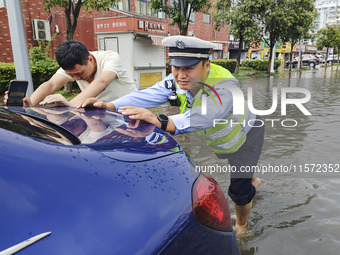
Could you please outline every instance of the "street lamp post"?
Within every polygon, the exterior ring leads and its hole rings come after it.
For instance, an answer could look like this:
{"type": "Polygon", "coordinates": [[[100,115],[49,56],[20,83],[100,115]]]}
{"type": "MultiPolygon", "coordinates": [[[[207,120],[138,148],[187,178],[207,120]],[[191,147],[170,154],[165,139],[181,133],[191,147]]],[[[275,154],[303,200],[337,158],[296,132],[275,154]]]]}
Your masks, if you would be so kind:
{"type": "Polygon", "coordinates": [[[7,0],[6,3],[7,12],[9,25],[13,55],[16,73],[17,80],[26,80],[29,82],[29,86],[27,92],[29,96],[33,93],[33,85],[28,52],[27,42],[25,32],[24,22],[22,13],[21,0],[7,0]]]}

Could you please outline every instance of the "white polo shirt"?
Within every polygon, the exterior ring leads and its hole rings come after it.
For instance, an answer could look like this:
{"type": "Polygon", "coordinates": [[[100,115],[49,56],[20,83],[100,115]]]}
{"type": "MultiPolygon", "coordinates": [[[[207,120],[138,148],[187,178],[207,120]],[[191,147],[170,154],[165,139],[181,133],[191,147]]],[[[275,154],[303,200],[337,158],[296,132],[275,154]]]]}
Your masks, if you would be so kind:
{"type": "MultiPolygon", "coordinates": [[[[118,77],[112,81],[105,90],[98,95],[97,98],[105,102],[109,102],[119,98],[134,91],[137,91],[137,88],[133,81],[129,76],[126,69],[123,68],[121,60],[119,54],[116,52],[108,50],[110,51],[94,51],[89,54],[93,55],[96,60],[97,64],[97,71],[93,79],[97,79],[100,74],[104,71],[108,70],[114,72],[118,77]]],[[[89,84],[87,81],[83,80],[76,80],[76,81],[82,92],[89,84]]],[[[63,75],[64,75],[74,82],[75,79],[70,76],[61,68],[56,72],[63,75]]]]}

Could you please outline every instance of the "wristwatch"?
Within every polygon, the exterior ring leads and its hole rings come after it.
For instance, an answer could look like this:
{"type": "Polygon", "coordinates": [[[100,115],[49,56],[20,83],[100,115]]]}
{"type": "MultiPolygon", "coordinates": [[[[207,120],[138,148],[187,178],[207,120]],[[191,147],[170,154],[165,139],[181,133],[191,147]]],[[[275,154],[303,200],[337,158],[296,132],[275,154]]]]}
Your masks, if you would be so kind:
{"type": "Polygon", "coordinates": [[[161,123],[161,129],[165,131],[166,131],[166,130],[168,123],[169,120],[167,116],[162,114],[160,114],[159,116],[158,114],[158,119],[161,123]]]}

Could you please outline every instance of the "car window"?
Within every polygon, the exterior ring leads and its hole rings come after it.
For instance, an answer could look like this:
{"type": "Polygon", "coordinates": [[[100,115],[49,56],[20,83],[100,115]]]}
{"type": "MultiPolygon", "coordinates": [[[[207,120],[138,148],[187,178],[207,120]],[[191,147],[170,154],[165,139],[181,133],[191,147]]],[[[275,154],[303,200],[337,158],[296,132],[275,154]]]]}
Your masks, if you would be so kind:
{"type": "Polygon", "coordinates": [[[58,131],[48,126],[42,122],[21,114],[12,112],[2,108],[0,108],[0,128],[1,128],[17,133],[34,138],[54,143],[69,145],[74,144],[58,131]]]}

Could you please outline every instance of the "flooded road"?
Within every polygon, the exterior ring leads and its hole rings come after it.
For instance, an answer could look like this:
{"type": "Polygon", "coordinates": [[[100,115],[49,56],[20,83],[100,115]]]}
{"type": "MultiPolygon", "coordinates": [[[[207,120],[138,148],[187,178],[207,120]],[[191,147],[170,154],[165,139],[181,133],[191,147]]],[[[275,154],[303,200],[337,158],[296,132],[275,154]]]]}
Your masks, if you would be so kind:
{"type": "MultiPolygon", "coordinates": [[[[306,117],[295,105],[287,105],[287,116],[282,116],[280,107],[272,114],[262,117],[262,119],[279,119],[280,121],[265,122],[266,126],[265,141],[259,165],[292,167],[289,172],[261,173],[255,174],[263,181],[254,199],[253,208],[248,222],[249,228],[248,235],[238,242],[243,255],[304,254],[309,255],[332,254],[339,254],[340,242],[340,169],[337,167],[340,163],[340,66],[331,68],[318,68],[307,71],[288,74],[284,73],[274,77],[238,79],[246,97],[249,86],[253,88],[253,99],[255,109],[262,110],[270,109],[272,102],[273,88],[294,87],[307,89],[311,94],[311,99],[304,105],[311,115],[306,117]],[[294,119],[298,124],[294,127],[285,127],[280,124],[282,119],[294,119]],[[296,172],[292,171],[295,166],[296,172]]],[[[227,165],[226,161],[218,160],[207,146],[195,135],[183,135],[175,137],[198,165],[227,165]]],[[[217,180],[227,195],[229,183],[229,173],[213,173],[210,175],[217,180]]],[[[171,113],[167,106],[153,109],[157,112],[164,112],[171,113]]],[[[231,200],[228,197],[231,214],[235,215],[231,200]]]]}

